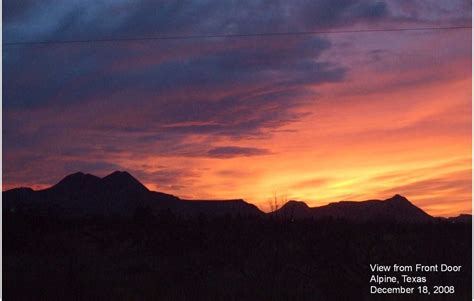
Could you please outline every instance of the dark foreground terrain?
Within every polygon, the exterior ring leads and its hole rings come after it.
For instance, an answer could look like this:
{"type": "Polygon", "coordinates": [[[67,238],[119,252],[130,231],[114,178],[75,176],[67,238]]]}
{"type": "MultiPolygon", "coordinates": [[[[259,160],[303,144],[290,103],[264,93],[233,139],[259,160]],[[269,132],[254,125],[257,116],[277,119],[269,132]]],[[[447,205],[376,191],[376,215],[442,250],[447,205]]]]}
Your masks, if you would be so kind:
{"type": "Polygon", "coordinates": [[[188,220],[180,219],[168,212],[155,217],[145,211],[138,211],[133,218],[111,219],[62,219],[49,217],[34,217],[23,214],[3,213],[3,292],[5,300],[471,300],[471,225],[467,223],[456,224],[444,221],[422,224],[393,224],[349,223],[338,220],[306,220],[292,221],[273,218],[250,218],[226,217],[209,219],[202,216],[188,220]],[[403,264],[441,264],[463,265],[461,273],[428,274],[428,285],[454,285],[455,295],[432,295],[425,299],[421,296],[378,297],[369,295],[370,263],[403,264]]]}

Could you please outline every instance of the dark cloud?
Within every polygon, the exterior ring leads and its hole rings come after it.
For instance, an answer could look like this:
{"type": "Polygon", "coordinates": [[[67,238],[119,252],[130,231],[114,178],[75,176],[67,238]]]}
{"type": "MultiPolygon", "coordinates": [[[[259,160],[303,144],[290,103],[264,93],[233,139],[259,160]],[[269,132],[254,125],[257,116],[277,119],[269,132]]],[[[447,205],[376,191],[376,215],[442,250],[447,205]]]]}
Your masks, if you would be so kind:
{"type": "Polygon", "coordinates": [[[258,156],[272,154],[269,150],[259,148],[249,147],[224,146],[226,147],[217,147],[209,150],[207,154],[211,157],[227,159],[230,158],[243,156],[247,157],[254,156],[258,156]]]}
{"type": "MultiPolygon", "coordinates": [[[[116,162],[123,158],[150,157],[227,157],[263,155],[267,150],[242,147],[238,144],[241,139],[262,139],[311,113],[302,109],[315,100],[317,86],[329,83],[337,84],[345,80],[349,69],[335,61],[323,60],[324,54],[332,51],[331,41],[325,36],[289,36],[218,39],[21,46],[8,46],[3,48],[3,97],[5,173],[8,181],[19,181],[40,173],[45,176],[77,170],[100,172],[107,168],[127,169],[127,166],[98,166],[88,162],[116,162]],[[221,139],[231,140],[235,148],[217,148],[221,139]]],[[[18,1],[3,1],[3,41],[90,39],[99,38],[174,35],[251,33],[327,29],[368,23],[389,22],[405,16],[403,11],[384,2],[367,0],[275,1],[125,1],[18,1]]],[[[416,18],[424,18],[421,12],[416,18]]]]}
{"type": "Polygon", "coordinates": [[[124,150],[134,153],[147,149],[147,153],[165,156],[203,156],[206,151],[201,146],[187,142],[187,136],[196,134],[237,138],[265,136],[268,132],[296,120],[305,114],[295,110],[306,103],[306,86],[342,81],[346,70],[339,66],[317,60],[321,53],[330,47],[329,41],[320,38],[304,39],[295,38],[282,42],[277,39],[270,39],[265,43],[252,47],[252,41],[237,41],[222,48],[220,41],[204,42],[202,49],[189,50],[193,44],[177,44],[174,49],[163,48],[164,54],[159,52],[148,54],[150,45],[135,53],[126,47],[117,47],[112,54],[99,47],[95,53],[86,46],[82,55],[75,52],[61,52],[70,48],[40,49],[45,58],[19,58],[18,64],[10,64],[6,69],[4,101],[5,115],[4,137],[7,145],[7,151],[29,147],[43,153],[53,153],[63,155],[83,149],[83,156],[93,156],[98,152],[113,149],[115,153],[124,150]],[[140,59],[150,60],[152,64],[137,67],[129,62],[140,59]],[[126,71],[115,71],[115,66],[124,67],[126,71]],[[165,61],[155,57],[166,56],[165,61]],[[155,59],[161,63],[153,64],[155,59]]]}
{"type": "Polygon", "coordinates": [[[23,38],[36,39],[61,39],[101,37],[134,37],[139,36],[188,34],[197,33],[253,33],[257,27],[261,32],[297,30],[308,30],[319,28],[350,25],[359,22],[369,22],[376,19],[388,16],[389,12],[385,3],[380,1],[360,0],[278,1],[259,0],[253,1],[151,1],[147,0],[135,1],[74,1],[62,3],[53,0],[41,1],[10,1],[4,1],[5,37],[8,40],[23,38]]]}
{"type": "Polygon", "coordinates": [[[304,18],[305,24],[309,24],[313,28],[321,28],[352,25],[356,22],[361,21],[370,22],[380,20],[386,17],[389,17],[390,13],[385,3],[380,1],[368,1],[346,0],[333,0],[331,1],[315,1],[309,2],[302,12],[304,18]]]}
{"type": "Polygon", "coordinates": [[[163,35],[253,33],[257,28],[259,32],[310,30],[348,26],[360,23],[401,20],[424,22],[439,21],[457,22],[470,18],[469,4],[466,0],[448,1],[417,0],[413,1],[339,0],[325,0],[309,1],[305,0],[287,1],[275,0],[233,1],[229,0],[195,1],[152,1],[148,0],[130,1],[91,1],[91,0],[59,2],[54,0],[34,1],[18,1],[8,0],[3,2],[4,22],[4,39],[11,41],[17,39],[78,39],[118,37],[142,37],[163,35]]]}

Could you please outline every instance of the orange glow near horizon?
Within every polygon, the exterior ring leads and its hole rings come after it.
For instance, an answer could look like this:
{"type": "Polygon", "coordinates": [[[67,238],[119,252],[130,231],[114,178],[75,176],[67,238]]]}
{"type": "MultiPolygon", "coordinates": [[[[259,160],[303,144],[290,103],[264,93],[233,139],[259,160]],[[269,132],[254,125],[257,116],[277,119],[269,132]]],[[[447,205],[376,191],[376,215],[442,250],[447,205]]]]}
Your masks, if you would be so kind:
{"type": "MultiPolygon", "coordinates": [[[[395,102],[400,95],[395,94],[388,96],[394,100],[377,103],[376,97],[372,100],[365,99],[364,105],[346,106],[331,114],[331,104],[316,104],[314,110],[324,119],[323,126],[318,126],[319,118],[312,116],[296,125],[289,126],[296,132],[279,132],[270,140],[261,141],[262,146],[271,146],[274,154],[255,158],[217,159],[183,160],[182,165],[193,164],[195,169],[208,168],[203,179],[196,179],[192,190],[181,192],[184,197],[195,198],[243,198],[255,204],[264,210],[268,210],[267,200],[276,194],[285,198],[304,200],[311,206],[323,205],[334,201],[347,200],[384,199],[398,193],[404,195],[417,205],[432,215],[449,216],[471,212],[471,189],[470,92],[470,79],[441,86],[430,86],[403,93],[406,103],[405,109],[396,112],[385,105],[395,102]],[[430,107],[423,108],[423,102],[414,103],[421,96],[430,99],[430,107]]],[[[147,183],[151,189],[162,190],[159,184],[147,183]]],[[[258,145],[258,141],[250,141],[251,145],[258,145]]]]}
{"type": "MultiPolygon", "coordinates": [[[[293,199],[304,200],[310,206],[321,206],[333,201],[347,200],[386,199],[397,193],[402,195],[433,216],[453,216],[462,213],[471,213],[471,180],[470,99],[469,91],[470,79],[439,86],[430,86],[405,93],[406,106],[397,112],[387,107],[392,101],[377,102],[377,95],[370,99],[362,95],[365,101],[362,105],[353,98],[351,103],[356,103],[333,110],[330,103],[318,103],[314,105],[314,114],[299,122],[288,127],[288,131],[276,132],[271,139],[247,141],[249,146],[271,146],[272,154],[255,157],[220,159],[171,157],[166,159],[151,157],[145,159],[150,166],[163,164],[172,161],[175,166],[187,166],[199,176],[189,178],[188,189],[170,186],[164,187],[158,183],[143,181],[149,189],[171,193],[183,198],[198,199],[215,199],[242,198],[265,211],[269,211],[268,202],[275,194],[282,199],[293,199]],[[414,101],[421,95],[430,99],[430,106],[424,109],[414,101]]],[[[137,170],[141,162],[129,161],[125,155],[121,164],[137,170]]],[[[37,189],[46,188],[48,184],[31,185],[37,189]]],[[[386,97],[396,101],[399,96],[395,93],[386,97]]],[[[7,184],[4,189],[12,188],[17,185],[7,184]]]]}
{"type": "MultiPolygon", "coordinates": [[[[321,206],[333,201],[348,200],[385,199],[397,194],[403,195],[430,214],[437,216],[450,216],[471,212],[471,185],[470,80],[462,80],[440,86],[434,85],[403,92],[404,100],[399,100],[399,93],[384,96],[392,101],[377,102],[378,94],[370,98],[362,96],[364,103],[360,103],[350,95],[353,105],[338,107],[336,112],[329,103],[318,103],[314,105],[315,116],[311,115],[307,119],[287,127],[292,132],[280,131],[270,139],[248,141],[249,146],[271,147],[272,154],[255,157],[223,159],[191,158],[174,157],[166,159],[151,157],[145,159],[152,167],[172,161],[175,166],[187,166],[199,176],[189,178],[189,189],[168,187],[155,183],[144,181],[149,189],[172,193],[183,198],[198,199],[215,199],[242,198],[256,205],[264,211],[268,211],[268,200],[276,194],[279,198],[304,200],[311,206],[321,206]],[[405,101],[406,105],[398,111],[388,108],[396,101],[405,101]],[[423,109],[423,102],[415,102],[421,96],[430,99],[430,106],[423,109]]],[[[134,161],[123,161],[122,165],[130,166],[134,169],[139,168],[134,161]]]]}

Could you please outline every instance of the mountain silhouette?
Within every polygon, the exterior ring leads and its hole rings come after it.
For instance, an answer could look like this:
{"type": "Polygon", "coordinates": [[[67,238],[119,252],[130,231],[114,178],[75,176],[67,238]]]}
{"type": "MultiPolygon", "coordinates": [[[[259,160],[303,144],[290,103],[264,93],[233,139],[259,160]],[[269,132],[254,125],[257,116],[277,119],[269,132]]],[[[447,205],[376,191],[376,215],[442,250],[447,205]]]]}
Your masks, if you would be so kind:
{"type": "MultiPolygon", "coordinates": [[[[241,199],[227,200],[185,200],[173,195],[149,190],[141,182],[125,171],[116,171],[102,178],[89,174],[78,172],[67,176],[52,187],[36,191],[30,188],[16,188],[3,192],[3,210],[10,212],[23,212],[42,215],[75,216],[132,216],[139,210],[148,210],[152,215],[165,211],[184,217],[207,216],[262,216],[266,215],[288,219],[325,219],[329,218],[360,222],[375,221],[409,223],[429,222],[435,219],[413,204],[403,196],[397,195],[385,200],[349,201],[341,201],[318,207],[309,207],[306,203],[299,201],[290,201],[274,212],[267,214],[261,211],[254,205],[248,203],[241,199]]],[[[457,218],[447,219],[452,222],[464,222],[470,220],[471,216],[463,215],[457,218]]]]}
{"type": "Polygon", "coordinates": [[[396,195],[391,198],[384,200],[372,200],[356,202],[354,201],[344,201],[332,203],[324,206],[316,207],[309,207],[303,202],[291,201],[287,203],[278,210],[272,213],[274,215],[292,219],[311,218],[315,219],[330,218],[340,219],[363,222],[371,221],[404,222],[428,222],[433,220],[433,217],[429,215],[419,208],[412,204],[409,200],[400,195],[396,195]]]}
{"type": "Polygon", "coordinates": [[[472,221],[472,215],[470,214],[461,214],[455,217],[452,217],[446,218],[447,221],[453,223],[471,223],[472,221]]]}
{"type": "Polygon", "coordinates": [[[262,216],[266,214],[258,209],[258,207],[252,204],[248,203],[241,199],[237,199],[235,200],[183,200],[182,207],[182,214],[189,216],[223,216],[227,215],[236,216],[262,216]]]}
{"type": "Polygon", "coordinates": [[[55,185],[50,188],[52,189],[65,192],[68,191],[78,191],[90,189],[92,187],[97,185],[102,180],[98,177],[90,174],[85,174],[81,172],[78,172],[67,176],[55,185]]]}
{"type": "Polygon", "coordinates": [[[160,211],[168,211],[186,217],[198,216],[202,214],[212,216],[220,215],[241,216],[255,216],[264,214],[256,206],[241,200],[202,201],[184,200],[172,195],[148,190],[144,185],[127,172],[123,171],[116,171],[102,178],[89,174],[78,172],[67,176],[52,187],[36,191],[29,188],[16,188],[3,192],[3,209],[13,213],[18,211],[42,215],[77,216],[133,216],[138,209],[145,209],[157,215],[160,211]]]}
{"type": "Polygon", "coordinates": [[[127,193],[147,193],[150,191],[146,187],[126,171],[116,171],[101,179],[103,184],[107,189],[120,192],[127,193]]]}
{"type": "Polygon", "coordinates": [[[300,201],[290,200],[280,208],[272,214],[277,215],[284,217],[293,218],[291,219],[298,218],[309,218],[312,216],[311,213],[311,208],[304,202],[300,201]]]}

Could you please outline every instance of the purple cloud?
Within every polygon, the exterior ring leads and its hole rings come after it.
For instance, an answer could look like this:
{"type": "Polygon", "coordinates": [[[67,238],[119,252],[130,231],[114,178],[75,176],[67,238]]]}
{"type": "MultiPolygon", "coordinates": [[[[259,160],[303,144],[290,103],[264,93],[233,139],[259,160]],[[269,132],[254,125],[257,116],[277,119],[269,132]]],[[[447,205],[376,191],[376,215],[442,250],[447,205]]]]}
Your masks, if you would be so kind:
{"type": "Polygon", "coordinates": [[[207,154],[211,157],[226,159],[236,157],[243,156],[247,157],[254,156],[259,156],[271,154],[269,150],[259,148],[249,147],[226,146],[224,147],[217,147],[209,150],[207,154]]]}

